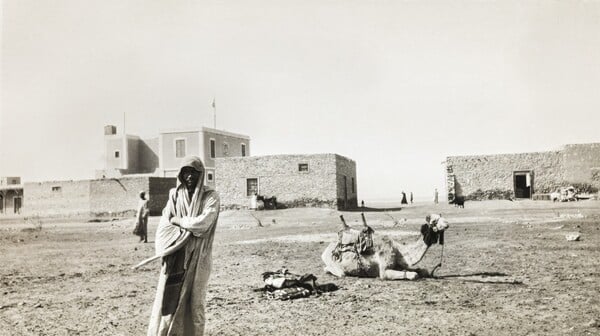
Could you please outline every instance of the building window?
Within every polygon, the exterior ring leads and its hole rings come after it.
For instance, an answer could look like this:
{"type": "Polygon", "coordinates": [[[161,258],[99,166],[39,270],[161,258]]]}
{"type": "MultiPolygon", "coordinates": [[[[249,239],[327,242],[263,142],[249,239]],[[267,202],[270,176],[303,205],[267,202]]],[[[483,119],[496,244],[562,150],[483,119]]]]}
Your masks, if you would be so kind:
{"type": "Polygon", "coordinates": [[[216,146],[215,139],[210,139],[210,156],[211,158],[215,158],[216,156],[216,146]]]}
{"type": "Polygon", "coordinates": [[[352,193],[355,193],[355,178],[353,177],[352,176],[351,181],[352,185],[351,186],[352,193]]]}
{"type": "Polygon", "coordinates": [[[52,189],[53,192],[61,192],[61,187],[59,186],[53,186],[52,189]]]}
{"type": "Polygon", "coordinates": [[[241,156],[244,157],[246,156],[246,146],[245,144],[241,144],[241,156]]]}
{"type": "Polygon", "coordinates": [[[227,143],[223,143],[223,156],[228,156],[229,152],[229,147],[227,143]]]}
{"type": "Polygon", "coordinates": [[[209,182],[213,182],[214,180],[214,176],[212,172],[208,172],[207,175],[207,181],[209,182]]]}
{"type": "Polygon", "coordinates": [[[114,153],[114,157],[117,158],[121,157],[120,156],[120,152],[119,151],[115,151],[114,153]]]}
{"type": "Polygon", "coordinates": [[[247,179],[247,196],[251,196],[255,194],[258,194],[258,179],[256,178],[251,178],[247,179]]]}
{"type": "Polygon", "coordinates": [[[176,140],[175,141],[175,154],[176,158],[181,158],[185,157],[186,153],[186,146],[185,139],[178,139],[176,140]]]}
{"type": "Polygon", "coordinates": [[[298,166],[298,171],[301,172],[308,172],[308,164],[306,163],[300,163],[298,166]]]}

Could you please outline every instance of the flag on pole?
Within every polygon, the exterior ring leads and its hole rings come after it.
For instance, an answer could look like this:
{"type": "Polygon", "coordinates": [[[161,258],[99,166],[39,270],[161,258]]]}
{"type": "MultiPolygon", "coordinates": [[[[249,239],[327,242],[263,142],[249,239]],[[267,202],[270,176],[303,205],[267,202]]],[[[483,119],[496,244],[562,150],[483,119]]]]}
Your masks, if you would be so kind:
{"type": "Polygon", "coordinates": [[[213,99],[211,106],[214,108],[216,107],[215,100],[214,96],[213,99]]]}

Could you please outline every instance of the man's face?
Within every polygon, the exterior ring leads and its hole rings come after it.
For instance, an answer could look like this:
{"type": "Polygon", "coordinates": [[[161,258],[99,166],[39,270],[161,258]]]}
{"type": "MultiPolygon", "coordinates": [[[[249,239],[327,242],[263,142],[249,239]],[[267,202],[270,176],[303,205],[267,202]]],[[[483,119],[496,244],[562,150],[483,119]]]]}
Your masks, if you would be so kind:
{"type": "Polygon", "coordinates": [[[182,181],[188,190],[192,190],[196,188],[197,184],[202,176],[203,176],[203,171],[199,172],[194,169],[190,167],[184,167],[182,170],[181,177],[182,175],[182,181]]]}

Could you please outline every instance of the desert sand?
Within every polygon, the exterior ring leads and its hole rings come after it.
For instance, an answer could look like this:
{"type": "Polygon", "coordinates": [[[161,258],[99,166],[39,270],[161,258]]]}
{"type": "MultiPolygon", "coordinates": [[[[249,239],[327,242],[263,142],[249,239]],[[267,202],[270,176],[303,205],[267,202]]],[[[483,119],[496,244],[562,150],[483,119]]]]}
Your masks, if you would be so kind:
{"type": "MultiPolygon", "coordinates": [[[[442,213],[451,225],[446,233],[442,267],[436,272],[437,278],[395,282],[366,278],[336,278],[324,272],[319,255],[328,243],[335,240],[341,213],[350,225],[361,226],[360,213],[314,208],[261,211],[232,210],[221,212],[213,252],[214,265],[209,287],[206,335],[520,335],[599,335],[600,328],[600,201],[557,203],[545,201],[488,201],[467,203],[464,210],[444,204],[420,203],[393,211],[365,211],[366,218],[377,234],[388,234],[407,242],[418,239],[417,232],[427,213],[442,213]],[[339,290],[292,301],[275,301],[254,290],[263,287],[261,273],[283,267],[295,273],[314,273],[319,284],[335,283],[339,290]],[[579,232],[580,241],[567,241],[566,235],[579,232]]],[[[134,272],[130,267],[153,254],[153,244],[139,243],[133,233],[133,217],[103,222],[89,222],[71,219],[15,219],[0,221],[0,335],[144,335],[148,321],[160,265],[157,261],[134,272]]],[[[440,260],[441,246],[433,246],[419,266],[431,267],[440,260]]],[[[149,226],[151,238],[159,218],[152,217],[149,226]]]]}

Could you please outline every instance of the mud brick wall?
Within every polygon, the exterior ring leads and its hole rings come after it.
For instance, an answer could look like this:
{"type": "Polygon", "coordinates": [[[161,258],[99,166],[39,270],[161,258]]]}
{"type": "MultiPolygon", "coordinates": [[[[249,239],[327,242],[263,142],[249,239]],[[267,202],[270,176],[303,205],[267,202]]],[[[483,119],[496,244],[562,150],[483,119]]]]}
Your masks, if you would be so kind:
{"type": "Polygon", "coordinates": [[[592,183],[592,168],[596,167],[600,167],[600,143],[592,143],[590,144],[574,144],[566,145],[563,151],[564,159],[565,181],[569,183],[592,183]]]}
{"type": "Polygon", "coordinates": [[[145,190],[149,198],[150,215],[159,215],[167,202],[169,189],[175,187],[175,178],[166,178],[143,176],[73,181],[56,181],[25,183],[24,188],[23,213],[28,215],[51,216],[133,216],[137,209],[140,191],[145,190]]]}
{"type": "Polygon", "coordinates": [[[90,211],[94,216],[117,215],[133,215],[137,206],[139,198],[139,192],[143,190],[148,192],[149,188],[149,177],[124,177],[122,178],[112,178],[92,180],[90,188],[90,211]]]}
{"type": "Polygon", "coordinates": [[[97,216],[110,215],[131,215],[135,214],[139,200],[139,192],[143,190],[148,195],[150,215],[159,215],[164,207],[168,198],[168,191],[176,186],[176,178],[167,178],[143,176],[128,177],[109,179],[92,180],[90,191],[90,210],[93,215],[97,216]]]}
{"type": "MultiPolygon", "coordinates": [[[[216,190],[220,193],[222,207],[247,207],[250,202],[250,196],[247,196],[247,178],[258,178],[259,194],[268,197],[276,196],[278,203],[289,207],[302,206],[325,206],[334,208],[338,206],[339,191],[338,169],[356,172],[352,161],[341,157],[335,154],[316,154],[312,155],[283,155],[244,157],[221,158],[215,159],[216,173],[216,190]],[[308,164],[308,171],[299,171],[299,164],[308,164]],[[344,159],[352,162],[344,164],[344,159]]],[[[349,199],[351,194],[349,185],[349,199]]],[[[353,200],[356,202],[356,195],[353,200]]]]}
{"type": "MultiPolygon", "coordinates": [[[[455,194],[467,197],[477,191],[510,194],[514,193],[514,187],[513,172],[518,171],[533,171],[533,193],[547,192],[562,184],[564,180],[563,161],[564,157],[562,151],[553,151],[549,152],[539,152],[512,154],[448,157],[446,163],[448,180],[453,179],[455,194]]],[[[448,181],[448,187],[452,187],[452,182],[448,181]]],[[[450,194],[453,190],[448,190],[450,194]]]]}
{"type": "Polygon", "coordinates": [[[82,180],[78,181],[58,181],[36,182],[28,182],[24,184],[23,195],[23,213],[30,216],[49,216],[89,214],[90,208],[90,180],[82,180]]]}

